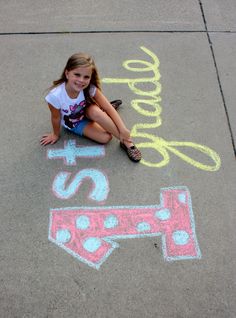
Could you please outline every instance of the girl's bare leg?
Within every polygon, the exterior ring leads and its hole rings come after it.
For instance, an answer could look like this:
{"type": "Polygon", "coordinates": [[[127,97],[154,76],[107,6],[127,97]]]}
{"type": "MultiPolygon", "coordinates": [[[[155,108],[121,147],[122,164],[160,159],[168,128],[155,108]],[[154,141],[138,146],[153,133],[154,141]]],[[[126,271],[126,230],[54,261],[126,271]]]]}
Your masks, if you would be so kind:
{"type": "Polygon", "coordinates": [[[93,121],[99,124],[104,130],[104,131],[109,133],[116,137],[118,140],[119,138],[119,132],[116,126],[110,117],[96,105],[93,105],[89,106],[86,112],[86,116],[93,121]]]}
{"type": "MultiPolygon", "coordinates": [[[[118,130],[112,119],[103,111],[96,105],[90,105],[86,111],[86,116],[93,121],[87,125],[84,130],[83,134],[87,137],[101,143],[107,143],[112,139],[112,135],[119,139],[120,135],[118,130]]],[[[126,152],[129,158],[133,161],[137,162],[141,160],[141,153],[134,145],[131,140],[122,140],[121,146],[126,152]]]]}
{"type": "Polygon", "coordinates": [[[104,130],[100,125],[93,121],[94,122],[89,123],[84,129],[83,134],[84,136],[99,143],[104,144],[108,143],[112,138],[112,135],[104,130]]]}

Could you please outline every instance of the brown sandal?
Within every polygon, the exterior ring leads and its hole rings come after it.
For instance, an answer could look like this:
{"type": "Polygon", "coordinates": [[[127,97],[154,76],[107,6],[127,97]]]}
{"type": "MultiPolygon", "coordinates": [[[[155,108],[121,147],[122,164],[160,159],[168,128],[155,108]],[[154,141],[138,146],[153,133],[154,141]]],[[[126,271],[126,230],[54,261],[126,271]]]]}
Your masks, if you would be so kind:
{"type": "Polygon", "coordinates": [[[122,100],[114,100],[110,102],[110,103],[116,111],[122,103],[122,100]]]}
{"type": "Polygon", "coordinates": [[[139,162],[141,160],[142,156],[142,155],[139,149],[134,145],[130,147],[127,147],[124,143],[120,142],[120,147],[125,150],[130,160],[134,162],[139,162]]]}

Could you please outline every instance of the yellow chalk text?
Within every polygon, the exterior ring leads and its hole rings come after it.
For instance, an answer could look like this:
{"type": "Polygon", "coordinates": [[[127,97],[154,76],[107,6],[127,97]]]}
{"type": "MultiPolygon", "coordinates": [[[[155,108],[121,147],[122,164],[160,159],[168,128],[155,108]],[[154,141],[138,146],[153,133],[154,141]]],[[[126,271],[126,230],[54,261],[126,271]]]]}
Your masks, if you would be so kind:
{"type": "Polygon", "coordinates": [[[166,166],[170,161],[171,154],[175,155],[187,163],[199,169],[207,171],[217,171],[221,165],[221,161],[219,155],[212,149],[206,146],[192,142],[180,141],[168,141],[160,137],[151,134],[148,130],[160,127],[162,123],[161,115],[162,109],[160,105],[161,99],[160,95],[162,87],[161,88],[159,67],[160,63],[158,57],[150,50],[143,46],[140,46],[141,50],[151,58],[151,62],[143,60],[128,60],[123,62],[123,67],[129,71],[137,73],[151,73],[151,76],[138,78],[103,78],[101,82],[108,84],[127,84],[130,89],[134,94],[139,96],[139,99],[133,99],[131,102],[131,107],[141,115],[152,119],[152,123],[138,123],[133,126],[131,130],[131,136],[134,137],[143,138],[147,141],[138,143],[137,147],[145,149],[151,149],[159,153],[158,160],[155,159],[151,161],[147,158],[143,158],[140,162],[146,166],[159,168],[166,166]],[[185,154],[178,148],[183,147],[191,148],[203,154],[212,160],[213,164],[209,165],[196,160],[185,154]],[[140,84],[151,84],[154,88],[151,90],[144,90],[140,88],[140,84]],[[148,110],[146,109],[148,105],[148,110]]]}

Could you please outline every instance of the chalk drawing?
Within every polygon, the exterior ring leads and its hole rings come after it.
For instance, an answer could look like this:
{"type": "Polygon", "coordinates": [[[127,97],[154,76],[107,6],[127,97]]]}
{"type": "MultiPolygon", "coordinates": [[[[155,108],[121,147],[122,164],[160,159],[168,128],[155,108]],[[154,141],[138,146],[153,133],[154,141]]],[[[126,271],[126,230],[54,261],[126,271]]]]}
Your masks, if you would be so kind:
{"type": "Polygon", "coordinates": [[[116,240],[135,238],[152,237],[161,236],[163,256],[166,261],[170,261],[201,258],[201,253],[198,244],[195,232],[195,226],[190,194],[187,187],[182,187],[161,188],[160,199],[160,204],[151,206],[124,206],[102,207],[79,207],[52,209],[50,211],[49,240],[57,245],[82,262],[94,268],[98,269],[106,260],[113,250],[119,246],[116,240]]]}
{"type": "Polygon", "coordinates": [[[101,82],[108,84],[127,84],[132,92],[136,95],[147,98],[136,99],[132,100],[131,105],[138,113],[146,117],[152,118],[153,123],[138,123],[134,125],[131,131],[131,136],[134,137],[144,138],[147,142],[143,142],[136,144],[140,148],[151,149],[157,152],[161,155],[161,159],[156,159],[155,157],[156,162],[153,162],[147,159],[144,159],[145,153],[141,162],[141,163],[149,167],[154,167],[159,168],[165,166],[169,163],[171,154],[174,154],[187,163],[199,169],[207,171],[217,171],[221,165],[221,160],[218,154],[210,148],[204,145],[186,141],[169,141],[144,131],[146,130],[160,127],[162,123],[161,115],[162,109],[160,105],[161,99],[160,95],[162,87],[159,81],[161,76],[159,70],[160,63],[158,57],[150,50],[143,46],[140,46],[141,50],[145,52],[152,60],[151,62],[143,60],[130,60],[124,61],[123,66],[126,69],[133,72],[152,72],[152,76],[139,78],[103,78],[101,82]],[[213,161],[212,165],[205,164],[194,159],[187,155],[178,148],[180,147],[191,148],[203,154],[208,157],[213,161]],[[150,84],[154,86],[154,89],[146,91],[137,86],[141,84],[150,84]],[[140,68],[136,66],[140,64],[140,68]]]}
{"type": "Polygon", "coordinates": [[[66,188],[66,184],[71,176],[71,173],[67,172],[61,172],[57,174],[53,182],[52,187],[53,192],[55,196],[61,199],[68,199],[75,195],[79,188],[86,179],[91,179],[93,186],[89,194],[88,198],[95,201],[102,202],[107,199],[109,191],[109,185],[108,180],[104,173],[96,169],[89,168],[83,169],[79,171],[69,185],[66,188]]]}
{"type": "Polygon", "coordinates": [[[49,149],[47,152],[47,158],[50,159],[63,159],[65,165],[76,165],[76,158],[93,158],[104,157],[105,155],[105,147],[100,145],[101,146],[84,146],[78,145],[80,146],[76,147],[76,140],[69,140],[64,142],[64,149],[49,149]]]}

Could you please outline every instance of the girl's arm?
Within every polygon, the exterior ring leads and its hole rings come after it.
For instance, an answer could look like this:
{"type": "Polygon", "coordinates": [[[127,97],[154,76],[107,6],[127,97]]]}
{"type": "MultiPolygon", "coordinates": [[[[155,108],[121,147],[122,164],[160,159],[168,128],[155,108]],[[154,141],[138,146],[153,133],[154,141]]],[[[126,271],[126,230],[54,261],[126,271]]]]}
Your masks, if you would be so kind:
{"type": "Polygon", "coordinates": [[[108,100],[102,93],[99,89],[96,89],[96,92],[94,98],[95,100],[98,104],[110,117],[113,121],[117,128],[120,134],[120,139],[123,143],[124,140],[129,141],[131,141],[130,135],[130,131],[128,130],[123,121],[117,112],[112,106],[108,100]]]}
{"type": "Polygon", "coordinates": [[[57,109],[50,104],[48,104],[51,114],[51,120],[53,131],[53,132],[43,135],[40,141],[41,145],[53,144],[57,142],[60,137],[60,133],[61,117],[61,113],[59,109],[57,109]]]}

